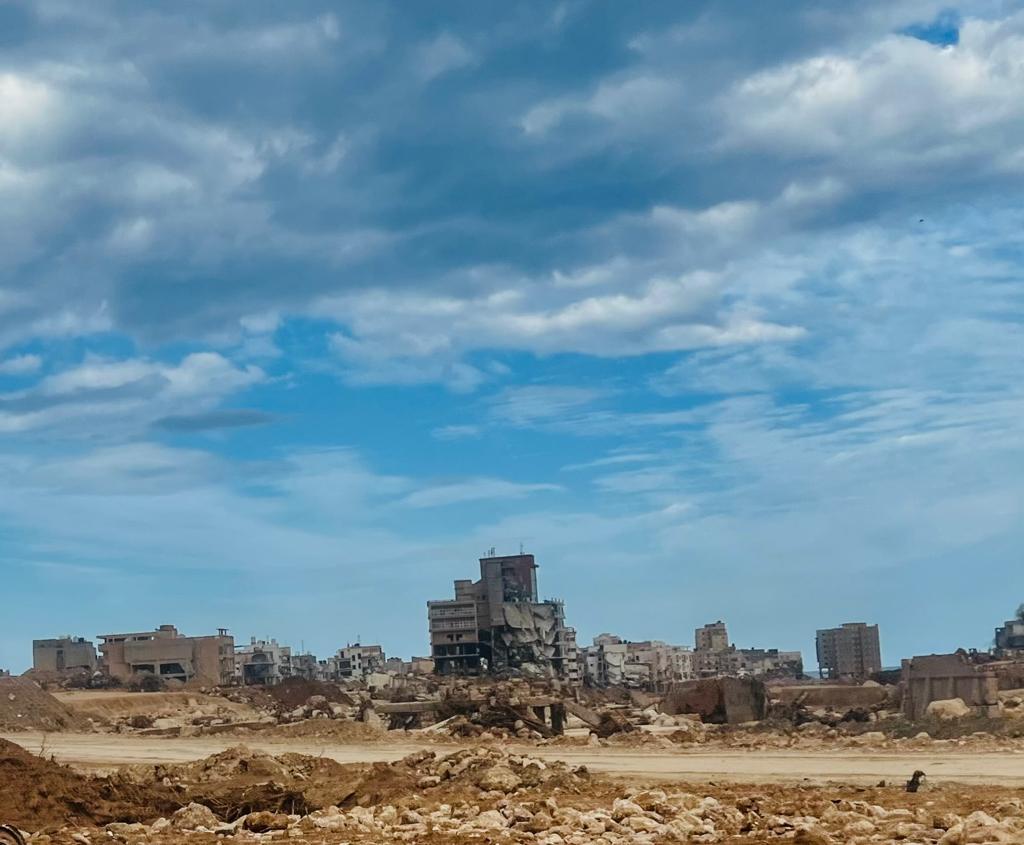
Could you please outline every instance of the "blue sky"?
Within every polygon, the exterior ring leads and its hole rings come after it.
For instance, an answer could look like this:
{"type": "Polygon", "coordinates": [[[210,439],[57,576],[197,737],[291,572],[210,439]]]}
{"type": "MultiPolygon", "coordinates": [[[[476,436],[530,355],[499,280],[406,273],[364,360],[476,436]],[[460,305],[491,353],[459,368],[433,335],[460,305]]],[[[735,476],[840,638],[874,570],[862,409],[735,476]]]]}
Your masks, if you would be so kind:
{"type": "Polygon", "coordinates": [[[584,642],[599,632],[691,643],[693,627],[722,617],[739,645],[812,650],[814,629],[856,619],[880,623],[885,659],[990,643],[993,629],[1024,599],[1023,272],[1024,12],[1017,3],[980,0],[955,7],[918,0],[774,4],[537,2],[424,4],[296,1],[286,4],[42,0],[0,4],[0,562],[4,573],[0,666],[26,669],[33,637],[174,625],[192,634],[227,626],[240,638],[271,635],[324,654],[360,636],[402,656],[426,651],[425,600],[445,596],[488,547],[537,554],[542,593],[563,598],[584,642]]]}

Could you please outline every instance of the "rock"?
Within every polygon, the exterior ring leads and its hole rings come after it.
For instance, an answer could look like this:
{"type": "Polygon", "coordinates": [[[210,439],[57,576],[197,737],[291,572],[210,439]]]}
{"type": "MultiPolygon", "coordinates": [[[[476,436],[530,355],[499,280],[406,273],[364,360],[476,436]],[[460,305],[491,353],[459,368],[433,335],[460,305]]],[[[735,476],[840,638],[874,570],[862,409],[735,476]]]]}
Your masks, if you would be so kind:
{"type": "Polygon", "coordinates": [[[850,823],[845,826],[843,831],[846,836],[870,836],[875,832],[876,826],[870,821],[866,819],[862,819],[850,823]]]}
{"type": "Polygon", "coordinates": [[[417,783],[417,788],[422,789],[427,789],[438,786],[441,782],[441,777],[436,775],[428,775],[428,776],[421,777],[417,783]]]}
{"type": "Polygon", "coordinates": [[[796,845],[833,845],[834,841],[829,834],[819,827],[815,826],[798,829],[795,834],[793,841],[796,845]]]}
{"type": "Polygon", "coordinates": [[[939,700],[933,701],[928,704],[926,710],[926,715],[943,720],[952,720],[962,718],[971,715],[972,711],[961,698],[954,698],[953,699],[939,700]]]}
{"type": "Polygon", "coordinates": [[[619,798],[613,802],[611,814],[613,820],[620,822],[630,817],[644,814],[644,810],[640,805],[633,801],[619,798]]]}
{"type": "Polygon", "coordinates": [[[957,824],[948,829],[938,840],[936,845],[963,845],[966,841],[965,830],[963,824],[957,824]]]}
{"type": "Polygon", "coordinates": [[[171,816],[170,826],[177,830],[197,830],[201,828],[211,830],[220,824],[220,820],[209,808],[204,805],[193,802],[184,807],[179,809],[171,816]]]}
{"type": "Polygon", "coordinates": [[[485,770],[476,782],[477,787],[486,791],[497,791],[505,793],[512,792],[519,788],[522,782],[521,778],[506,765],[496,765],[485,770]]]}
{"type": "Polygon", "coordinates": [[[106,825],[104,829],[115,836],[124,836],[130,834],[141,834],[147,832],[146,826],[140,823],[130,823],[115,822],[106,825]]]}
{"type": "Polygon", "coordinates": [[[488,830],[494,830],[505,829],[508,825],[508,821],[501,813],[496,810],[489,810],[481,813],[473,819],[472,826],[476,828],[488,830]]]}
{"type": "Polygon", "coordinates": [[[290,818],[286,815],[263,811],[248,814],[243,818],[241,826],[245,829],[253,832],[260,833],[268,831],[285,830],[290,827],[290,818]]]}

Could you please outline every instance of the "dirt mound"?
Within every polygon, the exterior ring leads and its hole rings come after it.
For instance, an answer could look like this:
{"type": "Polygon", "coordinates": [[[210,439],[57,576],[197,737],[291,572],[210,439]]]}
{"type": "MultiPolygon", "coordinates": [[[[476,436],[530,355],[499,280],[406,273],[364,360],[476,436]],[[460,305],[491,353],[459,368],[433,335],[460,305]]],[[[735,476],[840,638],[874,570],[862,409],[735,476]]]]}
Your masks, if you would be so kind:
{"type": "Polygon", "coordinates": [[[50,731],[73,730],[89,730],[90,724],[86,719],[75,713],[30,679],[18,677],[2,677],[0,681],[0,730],[37,730],[50,731]]]}
{"type": "Polygon", "coordinates": [[[335,685],[317,681],[312,681],[295,677],[291,677],[274,686],[267,688],[267,692],[284,710],[290,710],[302,706],[311,698],[315,696],[321,696],[329,702],[349,705],[353,704],[352,698],[335,685]]]}
{"type": "Polygon", "coordinates": [[[99,778],[84,776],[54,762],[33,755],[13,743],[0,739],[0,820],[33,831],[65,824],[104,824],[116,821],[136,821],[154,818],[178,806],[165,789],[128,783],[120,778],[99,778]]]}

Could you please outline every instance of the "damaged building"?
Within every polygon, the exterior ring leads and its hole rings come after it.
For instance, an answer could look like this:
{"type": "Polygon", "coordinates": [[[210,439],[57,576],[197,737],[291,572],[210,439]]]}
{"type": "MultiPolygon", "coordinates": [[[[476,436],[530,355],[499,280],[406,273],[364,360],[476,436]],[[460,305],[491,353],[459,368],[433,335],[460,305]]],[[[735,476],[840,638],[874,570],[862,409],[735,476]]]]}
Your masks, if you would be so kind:
{"type": "Polygon", "coordinates": [[[33,640],[32,646],[33,654],[33,670],[37,672],[57,673],[74,672],[95,672],[98,664],[96,650],[92,642],[81,637],[73,637],[68,634],[55,638],[33,640]]]}
{"type": "Polygon", "coordinates": [[[233,661],[233,672],[235,679],[244,685],[272,686],[293,675],[291,647],[280,645],[276,639],[266,640],[258,640],[253,636],[247,646],[238,646],[235,650],[233,661]]]}
{"type": "Polygon", "coordinates": [[[195,680],[207,684],[228,684],[232,680],[234,668],[234,638],[224,629],[219,629],[217,635],[193,637],[182,636],[174,625],[162,625],[154,631],[99,635],[102,669],[108,674],[123,681],[137,675],[154,675],[166,681],[172,680],[184,683],[195,680]]]}
{"type": "Polygon", "coordinates": [[[693,678],[693,653],[689,648],[652,640],[633,642],[605,633],[594,638],[592,645],[583,649],[581,662],[585,681],[592,686],[625,686],[653,691],[665,689],[668,684],[693,678]]]}
{"type": "Polygon", "coordinates": [[[750,676],[759,677],[799,677],[803,675],[803,665],[802,654],[798,651],[786,651],[775,648],[738,648],[729,642],[726,624],[720,620],[695,630],[695,649],[692,654],[694,675],[699,678],[734,677],[750,676]]]}
{"type": "Polygon", "coordinates": [[[575,631],[565,625],[563,601],[539,599],[536,574],[537,566],[533,555],[495,556],[492,550],[490,555],[480,559],[480,577],[479,581],[455,580],[454,599],[428,601],[428,618],[432,656],[437,670],[440,674],[497,674],[509,672],[567,679],[579,677],[575,631]]]}

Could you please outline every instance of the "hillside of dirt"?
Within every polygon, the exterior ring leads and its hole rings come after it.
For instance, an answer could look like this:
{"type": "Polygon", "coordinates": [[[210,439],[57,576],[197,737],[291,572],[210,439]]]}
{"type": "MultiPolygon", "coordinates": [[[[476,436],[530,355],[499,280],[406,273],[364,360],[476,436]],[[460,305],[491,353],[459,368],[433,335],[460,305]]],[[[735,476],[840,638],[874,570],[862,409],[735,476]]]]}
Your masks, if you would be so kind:
{"type": "Polygon", "coordinates": [[[265,837],[319,845],[347,843],[534,843],[538,845],[656,845],[663,842],[748,843],[789,842],[798,845],[845,845],[851,843],[906,843],[953,845],[1024,842],[1024,802],[1018,789],[932,784],[919,778],[919,792],[907,792],[902,782],[868,788],[837,784],[799,785],[674,784],[651,789],[592,777],[586,771],[497,748],[466,748],[444,756],[424,750],[391,764],[347,765],[299,754],[268,755],[237,747],[190,764],[136,768],[115,779],[87,777],[3,743],[0,749],[0,817],[38,835],[33,842],[68,845],[110,840],[131,845],[146,843],[214,842],[251,843],[265,837]]]}
{"type": "Polygon", "coordinates": [[[0,677],[0,730],[7,731],[32,730],[54,731],[91,729],[92,723],[82,715],[76,713],[40,687],[34,680],[18,677],[0,677]]]}
{"type": "Polygon", "coordinates": [[[173,812],[179,805],[168,790],[151,785],[141,785],[118,778],[89,777],[49,760],[32,755],[13,743],[0,739],[0,823],[12,824],[30,831],[67,825],[84,825],[155,818],[165,812],[173,812]]]}

